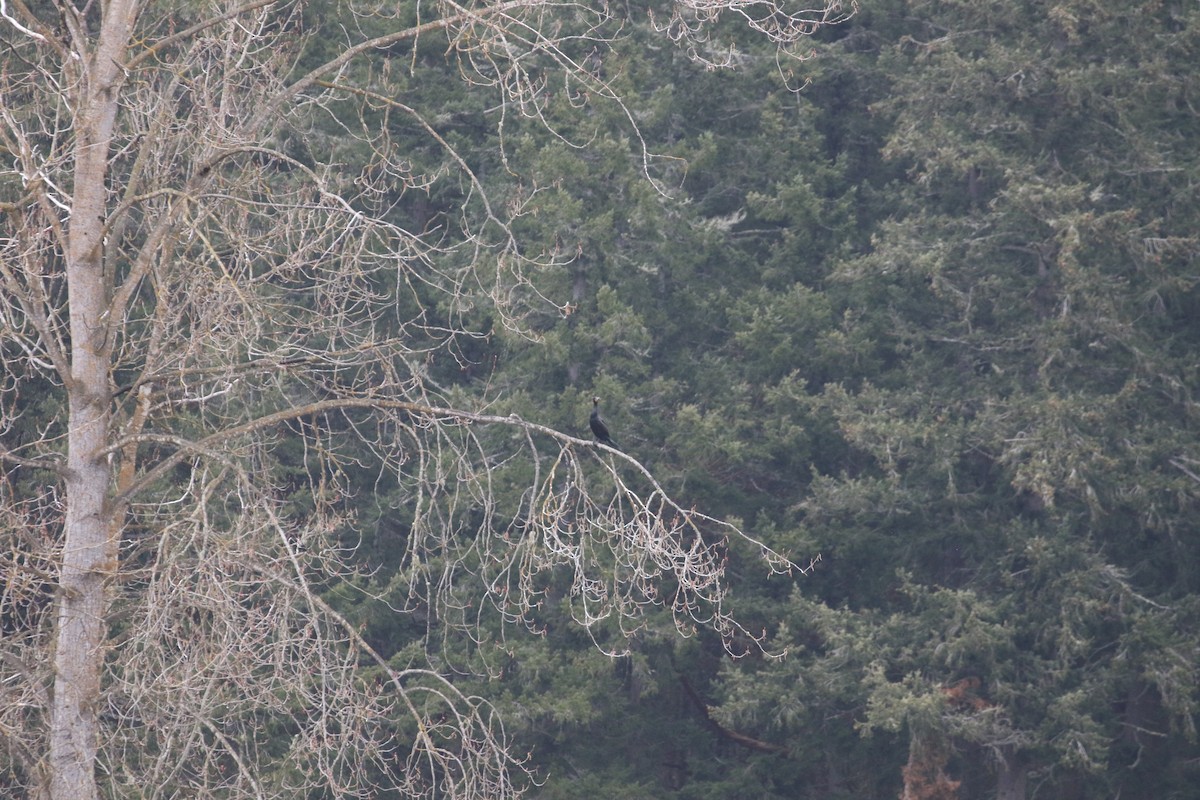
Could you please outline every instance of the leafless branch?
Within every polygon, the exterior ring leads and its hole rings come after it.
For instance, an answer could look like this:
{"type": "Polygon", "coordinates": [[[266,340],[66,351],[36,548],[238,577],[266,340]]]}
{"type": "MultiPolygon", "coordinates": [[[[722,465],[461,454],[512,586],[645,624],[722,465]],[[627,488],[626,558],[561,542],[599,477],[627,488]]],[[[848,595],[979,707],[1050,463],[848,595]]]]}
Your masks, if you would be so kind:
{"type": "MultiPolygon", "coordinates": [[[[512,797],[522,790],[523,770],[492,707],[427,665],[394,666],[317,589],[361,582],[339,537],[359,523],[350,471],[371,464],[407,517],[396,613],[419,612],[429,620],[429,641],[510,622],[540,631],[544,605],[555,591],[603,650],[620,652],[626,637],[668,616],[684,636],[705,625],[729,639],[748,637],[727,609],[724,565],[731,540],[744,539],[776,571],[798,568],[734,526],[678,504],[636,458],[544,425],[492,411],[495,399],[446,390],[429,374],[432,357],[454,358],[458,342],[481,336],[467,322],[482,303],[515,331],[531,308],[564,309],[528,276],[562,265],[555,255],[530,256],[515,233],[523,202],[499,203],[426,111],[404,103],[391,63],[400,48],[442,36],[448,61],[472,90],[492,93],[498,121],[518,116],[551,124],[551,86],[578,87],[621,108],[650,178],[651,151],[616,91],[578,58],[579,44],[610,48],[629,24],[613,7],[557,0],[445,1],[421,7],[421,22],[403,26],[379,4],[350,5],[341,47],[316,68],[298,68],[313,32],[296,0],[111,0],[82,7],[56,1],[61,23],[51,30],[20,0],[0,0],[0,23],[14,31],[0,76],[0,288],[0,465],[0,607],[6,628],[0,643],[0,758],[36,800],[93,800],[109,794],[228,799],[308,796],[512,797]],[[452,179],[463,192],[443,225],[405,219],[401,201],[452,179]],[[443,157],[422,172],[378,115],[404,114],[443,157]],[[284,471],[281,441],[298,446],[301,462],[284,471]]],[[[708,32],[732,16],[784,44],[840,16],[841,4],[791,13],[770,0],[682,0],[665,31],[703,60],[718,60],[708,32]]]]}

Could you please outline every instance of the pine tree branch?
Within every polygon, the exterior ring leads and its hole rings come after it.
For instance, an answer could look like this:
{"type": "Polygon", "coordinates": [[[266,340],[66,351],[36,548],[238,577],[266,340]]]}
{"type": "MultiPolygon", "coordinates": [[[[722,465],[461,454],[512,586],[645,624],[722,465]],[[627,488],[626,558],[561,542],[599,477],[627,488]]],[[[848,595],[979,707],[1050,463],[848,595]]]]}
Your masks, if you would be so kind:
{"type": "Polygon", "coordinates": [[[739,745],[755,751],[776,754],[785,754],[789,752],[787,747],[764,741],[730,729],[722,725],[712,717],[708,707],[687,678],[676,669],[676,676],[686,695],[701,715],[706,726],[718,735],[739,745]]]}

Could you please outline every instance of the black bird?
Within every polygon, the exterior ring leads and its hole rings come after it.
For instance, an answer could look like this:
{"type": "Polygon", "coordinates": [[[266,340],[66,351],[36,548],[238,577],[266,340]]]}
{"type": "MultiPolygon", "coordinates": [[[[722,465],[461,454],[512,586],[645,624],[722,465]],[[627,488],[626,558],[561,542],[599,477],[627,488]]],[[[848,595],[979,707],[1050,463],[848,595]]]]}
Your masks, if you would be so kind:
{"type": "Polygon", "coordinates": [[[598,441],[611,447],[619,449],[618,445],[611,438],[607,425],[601,417],[598,406],[600,399],[599,397],[593,397],[593,409],[589,419],[589,423],[591,430],[598,441]]]}

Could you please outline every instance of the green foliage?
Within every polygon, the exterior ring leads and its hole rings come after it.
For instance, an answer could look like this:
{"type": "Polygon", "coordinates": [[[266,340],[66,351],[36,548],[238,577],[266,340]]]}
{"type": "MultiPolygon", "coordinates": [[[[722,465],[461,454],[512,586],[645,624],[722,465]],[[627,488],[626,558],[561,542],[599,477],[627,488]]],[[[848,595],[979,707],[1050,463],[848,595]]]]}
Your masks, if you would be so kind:
{"type": "Polygon", "coordinates": [[[1154,4],[1130,17],[1082,3],[1056,6],[1049,25],[1025,24],[1039,13],[1031,5],[927,3],[891,23],[895,43],[878,51],[893,90],[874,107],[891,121],[881,152],[906,167],[908,179],[889,188],[893,213],[870,222],[872,246],[859,254],[835,254],[828,295],[848,303],[847,327],[875,348],[857,377],[828,384],[819,398],[851,449],[819,472],[803,505],[810,539],[828,530],[832,543],[814,584],[823,597],[866,613],[887,612],[865,635],[873,654],[850,668],[865,673],[864,727],[950,741],[960,752],[951,768],[982,793],[989,779],[985,752],[996,747],[1020,751],[1044,780],[1089,783],[1095,790],[1152,796],[1187,772],[1148,773],[1123,743],[1132,738],[1160,765],[1167,746],[1130,730],[1156,706],[1156,736],[1193,725],[1191,699],[1175,713],[1176,679],[1146,668],[1179,651],[1140,638],[1147,626],[1195,642],[1196,626],[1179,618],[1175,604],[1192,602],[1195,574],[1172,565],[1191,560],[1197,483],[1184,470],[1193,447],[1194,338],[1194,204],[1181,200],[1195,173],[1194,147],[1179,147],[1186,112],[1166,60],[1192,56],[1197,18],[1180,7],[1154,4]],[[1165,267],[1148,241],[1190,242],[1165,267]]]}
{"type": "MultiPolygon", "coordinates": [[[[821,554],[815,573],[791,589],[742,572],[736,552],[730,555],[743,619],[768,631],[767,651],[787,656],[706,666],[714,719],[728,729],[785,746],[786,757],[727,749],[728,771],[697,763],[676,796],[884,796],[898,792],[911,740],[943,741],[955,752],[946,768],[974,795],[995,792],[994,751],[1011,752],[1045,786],[1158,798],[1186,785],[1195,732],[1194,626],[1196,465],[1196,210],[1187,188],[1195,179],[1194,88],[1178,77],[1196,55],[1197,14],[1178,4],[1147,4],[1132,15],[1082,2],[1041,5],[1001,2],[876,3],[823,44],[804,93],[788,94],[757,64],[738,74],[701,74],[656,52],[623,56],[627,76],[656,75],[636,113],[688,166],[679,194],[651,193],[639,176],[637,148],[615,136],[583,160],[558,141],[537,149],[545,202],[528,224],[579,256],[543,286],[574,304],[571,314],[538,326],[543,348],[507,341],[502,380],[520,386],[518,409],[581,430],[592,390],[603,395],[616,437],[703,507],[755,521],[750,528],[803,560],[821,554]]],[[[610,714],[630,720],[634,710],[610,696],[595,716],[561,729],[554,752],[573,752],[610,714]]],[[[577,786],[615,771],[593,752],[577,786]]],[[[661,721],[624,734],[642,742],[666,727],[661,721]]],[[[626,795],[647,791],[647,772],[628,777],[626,795]]]]}

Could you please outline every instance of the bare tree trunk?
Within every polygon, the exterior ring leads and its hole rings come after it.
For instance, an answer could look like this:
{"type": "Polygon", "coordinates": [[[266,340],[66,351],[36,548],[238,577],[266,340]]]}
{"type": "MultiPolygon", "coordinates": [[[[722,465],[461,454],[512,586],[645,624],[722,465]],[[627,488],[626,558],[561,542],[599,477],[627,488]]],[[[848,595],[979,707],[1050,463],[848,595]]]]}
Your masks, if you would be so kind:
{"type": "Polygon", "coordinates": [[[1026,794],[1027,768],[1022,758],[1011,748],[1005,748],[1002,752],[999,767],[999,773],[997,781],[997,800],[1025,800],[1026,794]]]}
{"type": "Polygon", "coordinates": [[[131,0],[113,0],[105,6],[97,48],[81,67],[81,91],[76,104],[75,180],[67,238],[66,269],[70,312],[71,370],[66,386],[68,397],[67,467],[65,481],[66,509],[54,655],[55,668],[49,734],[50,795],[53,800],[91,800],[98,796],[94,772],[98,738],[98,709],[108,606],[106,582],[115,567],[118,526],[108,500],[111,478],[110,460],[104,456],[110,421],[109,351],[106,320],[109,294],[103,256],[109,150],[118,110],[117,100],[124,56],[135,6],[131,0]]]}
{"type": "Polygon", "coordinates": [[[104,657],[105,618],[108,608],[105,583],[115,555],[104,505],[110,472],[105,461],[96,455],[103,448],[107,413],[103,402],[85,394],[92,386],[97,369],[95,364],[75,369],[75,379],[83,386],[71,398],[66,520],[56,631],[55,666],[49,742],[51,797],[55,800],[89,800],[97,796],[93,770],[97,746],[97,709],[100,686],[100,670],[104,657]]]}

